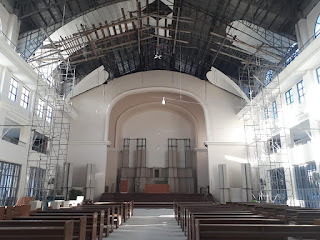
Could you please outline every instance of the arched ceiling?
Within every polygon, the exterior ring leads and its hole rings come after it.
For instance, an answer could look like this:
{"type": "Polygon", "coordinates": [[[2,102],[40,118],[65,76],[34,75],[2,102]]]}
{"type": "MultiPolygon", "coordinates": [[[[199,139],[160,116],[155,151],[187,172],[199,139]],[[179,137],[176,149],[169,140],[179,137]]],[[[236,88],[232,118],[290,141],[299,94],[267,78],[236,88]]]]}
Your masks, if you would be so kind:
{"type": "MultiPolygon", "coordinates": [[[[245,20],[254,31],[263,36],[262,31],[268,33],[272,37],[282,37],[287,40],[283,46],[265,46],[276,48],[289,48],[289,43],[296,40],[295,31],[295,24],[310,11],[310,7],[315,1],[309,0],[196,0],[141,0],[141,14],[149,15],[158,14],[154,19],[161,21],[160,15],[169,21],[163,26],[168,29],[168,36],[159,38],[159,33],[154,25],[150,24],[148,32],[150,38],[137,45],[127,43],[131,41],[140,41],[138,34],[133,33],[128,37],[117,37],[118,47],[103,52],[103,56],[85,61],[76,61],[78,78],[82,78],[101,65],[108,71],[111,79],[135,72],[153,70],[166,70],[179,71],[206,80],[206,75],[212,66],[234,79],[238,79],[238,69],[243,66],[245,60],[255,57],[255,53],[247,52],[233,42],[238,40],[236,35],[228,35],[227,29],[231,27],[231,23],[238,20],[245,20]],[[154,59],[157,53],[162,55],[161,59],[154,59]]],[[[21,21],[21,27],[18,47],[24,52],[26,57],[30,57],[42,44],[45,39],[59,28],[61,24],[65,24],[86,13],[108,6],[112,12],[111,4],[119,4],[128,17],[131,10],[129,5],[138,1],[134,0],[125,1],[117,0],[18,0],[14,5],[21,21]]],[[[279,54],[280,59],[277,63],[265,61],[266,65],[271,64],[277,71],[285,59],[285,54],[279,54]]],[[[266,44],[264,39],[261,45],[254,46],[257,50],[252,52],[262,51],[266,44]]],[[[107,18],[110,12],[104,12],[107,18]]],[[[88,45],[84,51],[90,51],[88,45]]],[[[242,31],[237,28],[235,32],[242,31]]],[[[135,11],[139,8],[135,5],[135,11]]]]}

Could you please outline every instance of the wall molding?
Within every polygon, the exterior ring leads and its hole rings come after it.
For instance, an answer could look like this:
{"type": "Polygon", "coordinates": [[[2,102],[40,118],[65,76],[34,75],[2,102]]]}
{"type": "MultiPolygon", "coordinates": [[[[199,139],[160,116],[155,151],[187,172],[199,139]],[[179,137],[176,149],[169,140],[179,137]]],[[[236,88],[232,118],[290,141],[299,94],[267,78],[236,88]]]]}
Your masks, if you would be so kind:
{"type": "Polygon", "coordinates": [[[205,145],[208,146],[244,146],[242,147],[248,146],[245,143],[241,142],[210,142],[209,141],[205,142],[205,145]]]}
{"type": "Polygon", "coordinates": [[[110,145],[111,142],[109,141],[69,141],[69,144],[72,145],[105,145],[106,147],[110,145]]]}

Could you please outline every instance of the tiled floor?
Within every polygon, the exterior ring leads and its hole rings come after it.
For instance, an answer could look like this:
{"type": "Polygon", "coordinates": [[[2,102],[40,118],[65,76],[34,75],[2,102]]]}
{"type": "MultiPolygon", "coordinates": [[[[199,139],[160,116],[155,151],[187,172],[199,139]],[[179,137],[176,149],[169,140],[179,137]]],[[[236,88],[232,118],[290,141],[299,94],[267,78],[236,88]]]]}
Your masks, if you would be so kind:
{"type": "Polygon", "coordinates": [[[111,240],[167,240],[185,240],[186,238],[180,227],[178,226],[173,214],[173,209],[134,209],[134,215],[125,223],[113,232],[108,239],[111,240]]]}

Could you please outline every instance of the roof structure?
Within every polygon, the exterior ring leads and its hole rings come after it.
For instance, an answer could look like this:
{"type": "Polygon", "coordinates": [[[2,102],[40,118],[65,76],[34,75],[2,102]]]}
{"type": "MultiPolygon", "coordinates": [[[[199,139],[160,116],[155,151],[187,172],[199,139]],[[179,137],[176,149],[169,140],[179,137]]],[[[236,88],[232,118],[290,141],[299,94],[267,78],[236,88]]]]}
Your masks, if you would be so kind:
{"type": "Polygon", "coordinates": [[[126,1],[116,0],[20,0],[14,2],[14,7],[18,13],[21,24],[18,47],[23,53],[26,59],[32,60],[37,50],[43,46],[45,40],[63,26],[67,26],[70,22],[75,22],[76,30],[48,43],[67,55],[71,63],[77,65],[77,77],[81,78],[100,66],[104,66],[111,79],[135,72],[154,70],[169,70],[183,72],[207,81],[206,74],[213,66],[236,81],[239,75],[238,69],[244,65],[257,60],[272,69],[277,71],[282,68],[291,51],[295,51],[293,43],[296,42],[295,29],[295,24],[309,12],[314,1],[310,0],[210,0],[130,0],[126,1]],[[254,40],[248,42],[247,37],[254,40]]]}

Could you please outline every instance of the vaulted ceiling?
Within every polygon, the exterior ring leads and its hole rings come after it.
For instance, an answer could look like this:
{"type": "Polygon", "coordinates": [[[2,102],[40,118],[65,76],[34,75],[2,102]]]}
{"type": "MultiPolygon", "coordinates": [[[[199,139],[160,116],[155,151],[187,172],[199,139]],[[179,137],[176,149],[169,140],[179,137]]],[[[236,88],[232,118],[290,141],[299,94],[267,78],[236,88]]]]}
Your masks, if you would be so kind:
{"type": "MultiPolygon", "coordinates": [[[[77,63],[77,76],[81,78],[102,64],[109,73],[111,79],[135,72],[160,69],[178,71],[192,75],[206,81],[206,74],[213,66],[234,79],[238,79],[238,68],[244,65],[243,59],[249,59],[254,55],[244,51],[232,45],[232,40],[227,34],[226,29],[233,21],[244,20],[291,40],[296,41],[295,24],[310,11],[311,0],[195,0],[142,0],[143,13],[156,14],[160,16],[167,16],[172,13],[172,21],[168,28],[189,32],[187,34],[171,32],[171,39],[160,38],[155,35],[147,40],[140,46],[123,44],[118,47],[106,52],[101,57],[77,63]],[[154,59],[160,48],[161,59],[154,59]],[[178,21],[178,15],[183,19],[189,19],[190,21],[178,21]],[[176,42],[171,40],[177,38],[181,41],[176,42]]],[[[47,38],[45,31],[50,35],[61,26],[84,14],[100,8],[114,4],[121,4],[125,7],[126,1],[116,0],[20,0],[13,3],[21,22],[19,42],[20,50],[24,51],[26,58],[30,57],[42,44],[43,40],[47,38]]],[[[138,41],[138,36],[131,36],[130,40],[138,41]]],[[[120,38],[123,43],[130,41],[126,38],[120,38]]],[[[282,65],[284,61],[279,61],[278,65],[282,65]]],[[[287,57],[282,55],[283,60],[287,57]]],[[[150,30],[156,32],[156,29],[150,30]]]]}

